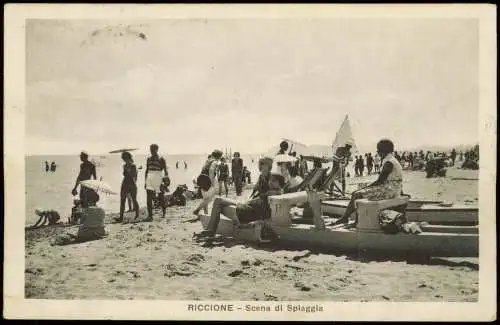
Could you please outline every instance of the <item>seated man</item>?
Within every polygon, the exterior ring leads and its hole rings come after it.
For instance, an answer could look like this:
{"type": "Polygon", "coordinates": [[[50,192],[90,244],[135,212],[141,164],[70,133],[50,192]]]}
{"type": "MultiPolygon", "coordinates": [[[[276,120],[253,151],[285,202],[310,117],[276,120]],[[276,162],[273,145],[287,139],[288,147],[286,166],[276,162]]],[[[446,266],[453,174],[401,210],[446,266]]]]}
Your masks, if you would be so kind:
{"type": "Polygon", "coordinates": [[[261,187],[256,189],[259,194],[255,196],[245,203],[239,203],[235,201],[218,197],[214,202],[210,219],[208,229],[200,234],[200,236],[209,236],[211,237],[215,235],[220,219],[220,215],[224,207],[231,206],[236,206],[235,214],[231,215],[226,215],[226,217],[230,218],[237,224],[250,222],[270,218],[271,212],[268,201],[268,196],[277,195],[282,194],[282,189],[284,185],[284,179],[282,175],[275,173],[271,174],[272,159],[268,158],[265,158],[260,161],[260,168],[262,173],[259,178],[259,182],[257,185],[261,187]],[[268,179],[268,184],[263,183],[264,179],[268,179]]]}
{"type": "MultiPolygon", "coordinates": [[[[374,201],[392,199],[402,194],[402,166],[393,154],[394,148],[392,141],[383,139],[377,143],[377,151],[382,159],[382,169],[377,180],[366,187],[355,192],[353,192],[351,199],[343,217],[334,223],[334,225],[348,222],[349,216],[356,210],[355,205],[356,200],[364,198],[374,201]]],[[[357,225],[357,216],[354,224],[357,225]]]]}

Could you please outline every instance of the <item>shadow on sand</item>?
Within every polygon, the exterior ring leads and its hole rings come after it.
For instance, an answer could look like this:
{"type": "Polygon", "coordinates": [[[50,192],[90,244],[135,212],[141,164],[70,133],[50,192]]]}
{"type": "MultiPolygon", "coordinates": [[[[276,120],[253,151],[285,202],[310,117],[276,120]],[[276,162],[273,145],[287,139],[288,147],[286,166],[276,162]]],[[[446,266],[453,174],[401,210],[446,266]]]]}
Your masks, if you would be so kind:
{"type": "Polygon", "coordinates": [[[292,259],[296,262],[304,258],[314,255],[324,254],[338,256],[343,256],[347,259],[364,263],[377,262],[405,262],[409,264],[456,267],[463,267],[478,271],[479,269],[478,259],[474,259],[476,262],[465,260],[468,258],[458,258],[436,257],[423,256],[412,254],[388,254],[387,252],[365,251],[349,251],[327,248],[320,246],[305,249],[293,243],[287,243],[278,241],[267,243],[253,243],[238,241],[231,238],[221,236],[211,237],[196,237],[196,234],[192,240],[202,247],[209,248],[221,247],[230,248],[238,246],[271,252],[285,251],[302,252],[306,251],[305,254],[296,256],[292,259]]]}

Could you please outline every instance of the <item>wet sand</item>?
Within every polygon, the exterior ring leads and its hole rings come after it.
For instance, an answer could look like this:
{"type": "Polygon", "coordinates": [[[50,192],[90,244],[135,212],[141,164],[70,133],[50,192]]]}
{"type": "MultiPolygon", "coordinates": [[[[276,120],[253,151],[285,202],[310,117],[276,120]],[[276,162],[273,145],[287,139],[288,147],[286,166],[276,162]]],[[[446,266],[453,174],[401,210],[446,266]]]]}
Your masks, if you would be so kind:
{"type": "MultiPolygon", "coordinates": [[[[188,300],[317,300],[340,301],[478,301],[478,259],[449,259],[433,258],[429,264],[411,264],[400,258],[335,255],[305,250],[301,251],[268,245],[260,246],[234,242],[230,239],[221,239],[211,243],[195,241],[192,234],[202,230],[200,222],[190,222],[193,218],[192,211],[199,201],[190,201],[187,207],[169,208],[165,219],[158,210],[152,223],[107,224],[108,237],[100,240],[65,246],[51,246],[50,241],[55,235],[70,232],[76,233],[78,227],[49,227],[26,231],[25,244],[26,261],[25,270],[25,292],[27,298],[62,299],[165,299],[188,300]]],[[[423,172],[406,172],[404,190],[415,198],[450,201],[458,203],[477,204],[478,194],[478,182],[474,180],[453,180],[453,178],[477,178],[477,171],[466,171],[450,168],[446,178],[426,180],[423,172]]],[[[356,182],[367,182],[375,177],[371,176],[362,178],[349,178],[353,189],[356,182]]],[[[131,222],[134,213],[127,213],[125,222],[131,222]]],[[[109,223],[115,215],[109,214],[106,219],[109,223]]],[[[141,209],[141,219],[145,219],[145,211],[141,209]]],[[[248,189],[243,197],[248,197],[248,189]]]]}

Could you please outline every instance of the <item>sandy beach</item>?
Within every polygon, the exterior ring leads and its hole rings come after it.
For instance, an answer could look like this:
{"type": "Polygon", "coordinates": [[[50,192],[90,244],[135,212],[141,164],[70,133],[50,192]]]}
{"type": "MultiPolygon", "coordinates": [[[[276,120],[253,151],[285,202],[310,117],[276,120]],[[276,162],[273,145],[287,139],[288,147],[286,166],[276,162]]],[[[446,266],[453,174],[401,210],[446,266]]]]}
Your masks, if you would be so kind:
{"type": "MultiPolygon", "coordinates": [[[[113,213],[107,216],[109,236],[101,240],[65,246],[50,246],[50,240],[57,234],[77,231],[76,225],[45,228],[25,231],[25,298],[52,299],[164,299],[187,300],[260,300],[395,301],[478,301],[478,259],[433,258],[428,265],[410,264],[406,260],[368,256],[342,256],[306,250],[296,250],[276,245],[255,246],[223,239],[211,243],[195,241],[192,234],[202,230],[201,224],[193,221],[192,211],[198,202],[190,201],[187,207],[169,209],[164,220],[157,211],[152,222],[112,224],[113,213]]],[[[477,205],[478,195],[477,172],[449,168],[447,178],[426,179],[424,172],[405,172],[404,190],[415,198],[438,200],[477,205]]],[[[362,178],[348,178],[352,189],[357,183],[372,180],[373,176],[362,178]]],[[[133,216],[130,212],[126,217],[128,223],[133,216]]],[[[145,219],[145,212],[142,208],[141,219],[145,219]]],[[[242,197],[248,196],[248,189],[242,197]]]]}

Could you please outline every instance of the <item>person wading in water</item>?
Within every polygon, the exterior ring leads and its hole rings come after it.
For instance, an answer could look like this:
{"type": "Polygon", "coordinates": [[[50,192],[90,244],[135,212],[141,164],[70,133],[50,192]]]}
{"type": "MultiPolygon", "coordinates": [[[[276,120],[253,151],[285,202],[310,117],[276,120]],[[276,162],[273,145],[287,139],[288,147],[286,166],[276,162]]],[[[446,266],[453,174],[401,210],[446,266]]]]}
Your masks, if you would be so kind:
{"type": "MultiPolygon", "coordinates": [[[[163,177],[168,175],[165,159],[158,154],[159,147],[157,144],[153,144],[150,146],[150,150],[151,156],[147,157],[145,176],[145,186],[147,197],[147,203],[148,217],[144,221],[152,221],[153,209],[153,202],[154,198],[160,191],[160,186],[162,182],[163,177]]],[[[164,197],[160,196],[159,198],[161,206],[164,206],[164,197]]]]}
{"type": "MultiPolygon", "coordinates": [[[[71,192],[74,196],[78,194],[76,189],[81,181],[93,179],[97,179],[96,172],[96,168],[94,164],[88,160],[88,155],[85,151],[81,151],[80,158],[82,162],[80,166],[80,171],[76,180],[74,187],[71,192]]],[[[87,195],[91,190],[85,187],[81,186],[80,189],[80,197],[81,203],[83,208],[87,208],[88,204],[87,195]]]]}

